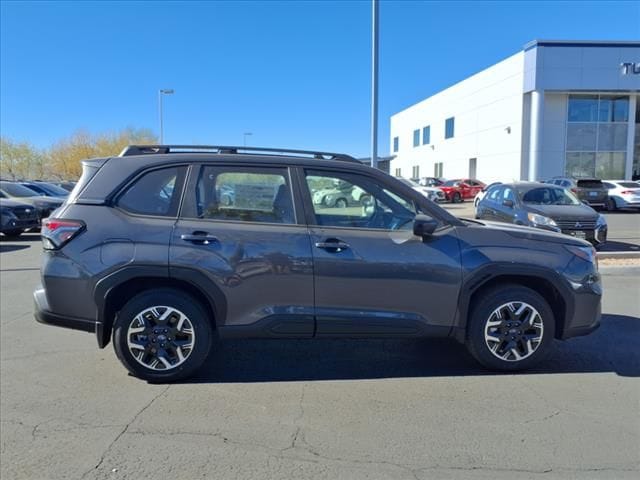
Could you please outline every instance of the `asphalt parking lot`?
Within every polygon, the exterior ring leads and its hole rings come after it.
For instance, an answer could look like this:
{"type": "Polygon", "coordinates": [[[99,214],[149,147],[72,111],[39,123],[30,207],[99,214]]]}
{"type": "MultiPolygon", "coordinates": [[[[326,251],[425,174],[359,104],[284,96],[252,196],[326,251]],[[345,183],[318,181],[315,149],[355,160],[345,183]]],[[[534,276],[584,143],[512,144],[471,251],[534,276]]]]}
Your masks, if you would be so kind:
{"type": "MultiPolygon", "coordinates": [[[[491,478],[636,479],[640,471],[640,325],[639,268],[603,268],[605,291],[602,327],[590,336],[557,343],[554,354],[535,371],[520,375],[492,374],[479,368],[463,347],[451,341],[412,340],[230,341],[218,346],[205,368],[191,382],[173,385],[150,385],[127,375],[110,348],[98,350],[91,334],[38,325],[33,319],[31,293],[38,280],[40,245],[37,235],[30,234],[17,241],[0,240],[0,451],[1,479],[60,479],[225,478],[248,479],[284,478],[357,479],[486,479],[491,478]]],[[[626,239],[637,240],[638,228],[626,239]]]]}

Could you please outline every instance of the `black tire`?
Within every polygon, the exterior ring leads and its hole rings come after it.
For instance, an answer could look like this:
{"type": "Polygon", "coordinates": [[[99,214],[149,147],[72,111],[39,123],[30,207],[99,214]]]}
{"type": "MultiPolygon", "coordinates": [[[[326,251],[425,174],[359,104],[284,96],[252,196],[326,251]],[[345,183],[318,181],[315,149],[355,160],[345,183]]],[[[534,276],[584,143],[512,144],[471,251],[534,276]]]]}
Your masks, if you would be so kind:
{"type": "Polygon", "coordinates": [[[17,229],[15,230],[10,230],[2,232],[6,237],[11,238],[17,238],[25,231],[21,229],[17,229]]]}
{"type": "Polygon", "coordinates": [[[459,192],[455,192],[452,197],[452,202],[455,203],[462,203],[463,201],[461,194],[459,192]]]}
{"type": "Polygon", "coordinates": [[[168,288],[144,291],[130,299],[118,313],[114,324],[113,341],[115,353],[120,361],[132,375],[152,383],[167,383],[185,379],[194,373],[204,362],[209,354],[214,333],[211,319],[200,302],[188,294],[179,290],[168,288]],[[191,324],[194,335],[193,346],[182,363],[167,370],[157,370],[144,365],[135,358],[128,345],[127,332],[138,314],[154,306],[165,306],[178,310],[186,316],[191,324]]]}
{"type": "Polygon", "coordinates": [[[340,199],[337,199],[334,205],[335,208],[347,208],[348,204],[347,200],[343,198],[338,198],[340,199]]]}
{"type": "Polygon", "coordinates": [[[607,204],[606,206],[608,211],[612,212],[617,210],[617,205],[614,199],[612,198],[608,198],[607,200],[607,204]]]}
{"type": "MultiPolygon", "coordinates": [[[[492,370],[507,371],[516,371],[530,368],[544,359],[549,352],[555,335],[555,321],[553,312],[547,301],[539,294],[533,290],[516,284],[504,284],[483,293],[480,299],[472,308],[469,318],[466,335],[466,344],[469,351],[476,360],[485,367],[492,370]],[[534,321],[533,324],[542,324],[542,330],[533,328],[533,325],[525,327],[519,321],[511,320],[506,316],[502,319],[504,323],[513,322],[496,328],[503,333],[494,333],[496,338],[513,334],[516,337],[506,337],[502,343],[497,342],[496,353],[492,353],[488,340],[485,340],[485,328],[490,320],[500,318],[494,316],[494,312],[500,307],[512,302],[534,308],[539,315],[541,322],[534,321]],[[519,360],[515,358],[509,359],[498,358],[501,352],[511,352],[509,345],[513,346],[519,354],[526,353],[526,344],[523,339],[537,337],[541,336],[541,341],[537,342],[531,353],[519,360]],[[513,344],[511,338],[519,338],[513,344]],[[517,335],[522,332],[522,336],[517,335]]],[[[504,353],[510,357],[516,355],[511,353],[504,353]]]]}

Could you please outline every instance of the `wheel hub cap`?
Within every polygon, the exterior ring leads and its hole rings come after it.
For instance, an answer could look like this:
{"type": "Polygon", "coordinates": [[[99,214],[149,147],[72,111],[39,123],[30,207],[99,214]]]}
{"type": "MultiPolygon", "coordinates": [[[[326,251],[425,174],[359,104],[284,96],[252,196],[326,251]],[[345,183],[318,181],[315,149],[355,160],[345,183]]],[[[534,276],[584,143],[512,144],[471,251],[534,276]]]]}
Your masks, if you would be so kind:
{"type": "Polygon", "coordinates": [[[192,352],[195,341],[195,334],[192,324],[186,315],[173,307],[163,306],[155,306],[138,313],[131,322],[127,332],[127,342],[130,354],[141,364],[151,370],[165,371],[175,368],[185,362],[192,352]]]}
{"type": "Polygon", "coordinates": [[[532,355],[542,342],[544,330],[542,319],[538,311],[530,305],[524,302],[510,302],[502,305],[494,310],[485,324],[485,342],[492,354],[502,360],[511,362],[520,361],[532,355]]]}

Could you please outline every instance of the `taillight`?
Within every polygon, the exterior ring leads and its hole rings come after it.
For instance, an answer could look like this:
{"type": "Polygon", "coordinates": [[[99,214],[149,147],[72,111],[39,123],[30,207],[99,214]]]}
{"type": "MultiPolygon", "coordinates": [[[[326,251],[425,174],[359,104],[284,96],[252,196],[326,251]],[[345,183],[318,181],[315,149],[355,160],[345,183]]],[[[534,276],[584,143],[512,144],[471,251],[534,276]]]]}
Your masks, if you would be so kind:
{"type": "Polygon", "coordinates": [[[61,248],[82,231],[86,228],[84,222],[77,220],[71,220],[55,218],[47,218],[42,220],[41,236],[43,244],[43,248],[46,250],[53,250],[61,248]]]}
{"type": "Polygon", "coordinates": [[[620,194],[625,195],[627,195],[635,193],[634,191],[630,190],[624,190],[626,191],[621,191],[620,194]]]}

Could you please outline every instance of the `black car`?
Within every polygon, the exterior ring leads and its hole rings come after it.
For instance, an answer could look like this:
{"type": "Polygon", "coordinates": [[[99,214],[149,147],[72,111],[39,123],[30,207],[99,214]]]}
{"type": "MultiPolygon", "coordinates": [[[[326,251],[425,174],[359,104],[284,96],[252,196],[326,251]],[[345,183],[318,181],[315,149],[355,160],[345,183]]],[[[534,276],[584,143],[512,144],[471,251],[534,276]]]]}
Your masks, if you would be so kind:
{"type": "Polygon", "coordinates": [[[64,199],[56,197],[50,197],[42,196],[33,190],[25,186],[15,182],[5,181],[0,181],[0,198],[9,198],[30,205],[36,209],[38,216],[40,220],[49,216],[54,210],[58,208],[64,203],[64,199]]]}
{"type": "Polygon", "coordinates": [[[534,366],[549,352],[555,340],[588,334],[599,326],[601,289],[594,248],[586,241],[551,232],[513,225],[467,221],[455,217],[413,188],[346,155],[312,151],[220,146],[130,146],[118,157],[84,161],[78,194],[43,224],[42,284],[34,292],[36,319],[42,323],[93,332],[101,348],[112,341],[118,358],[133,375],[158,383],[183,379],[203,365],[217,338],[275,338],[452,337],[467,345],[473,356],[487,368],[512,371],[534,366]],[[330,187],[367,199],[357,208],[331,208],[313,200],[330,187]],[[235,194],[234,206],[222,205],[219,196],[232,177],[235,194]]]}
{"type": "Polygon", "coordinates": [[[45,182],[26,182],[20,182],[20,184],[25,186],[42,196],[51,197],[65,198],[69,195],[69,191],[57,185],[45,182]]]}
{"type": "Polygon", "coordinates": [[[17,201],[0,197],[0,232],[8,237],[18,237],[26,230],[33,228],[39,227],[39,218],[36,210],[33,206],[17,201]]]}
{"type": "Polygon", "coordinates": [[[580,201],[572,192],[564,188],[548,184],[528,182],[496,185],[488,190],[484,198],[479,201],[476,213],[476,218],[529,226],[570,235],[574,237],[586,240],[596,246],[601,246],[606,242],[607,234],[607,224],[605,218],[589,206],[580,201]]]}
{"type": "Polygon", "coordinates": [[[603,180],[592,178],[554,177],[546,182],[546,183],[563,187],[568,189],[576,195],[578,199],[594,207],[599,208],[607,207],[608,199],[608,190],[602,181],[603,180]]]}

